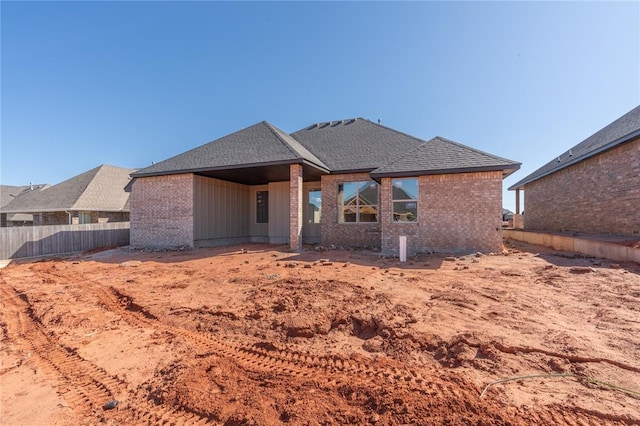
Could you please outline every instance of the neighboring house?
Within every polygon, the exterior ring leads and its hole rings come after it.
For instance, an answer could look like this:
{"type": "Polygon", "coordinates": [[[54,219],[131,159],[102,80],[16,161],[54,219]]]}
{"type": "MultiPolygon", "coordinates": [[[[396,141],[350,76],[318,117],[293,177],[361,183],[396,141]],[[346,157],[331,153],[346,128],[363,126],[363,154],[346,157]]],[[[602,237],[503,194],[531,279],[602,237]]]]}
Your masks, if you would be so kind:
{"type": "Polygon", "coordinates": [[[524,228],[528,230],[551,231],[568,231],[593,234],[598,233],[626,236],[638,236],[640,232],[640,105],[618,119],[565,152],[509,188],[516,191],[516,211],[520,212],[519,191],[524,189],[526,205],[524,219],[524,228]]]}
{"type": "Polygon", "coordinates": [[[0,208],[0,214],[3,219],[3,226],[8,226],[11,222],[7,219],[16,215],[32,215],[32,225],[52,225],[115,222],[129,221],[129,194],[130,176],[135,170],[106,165],[102,165],[56,185],[24,190],[12,199],[4,206],[0,208]]]}
{"type": "Polygon", "coordinates": [[[513,228],[513,223],[514,213],[507,209],[503,208],[502,215],[502,223],[503,227],[513,228]]]}
{"type": "MultiPolygon", "coordinates": [[[[48,185],[38,185],[14,186],[4,185],[0,185],[0,209],[7,205],[13,198],[30,191],[39,190],[47,186],[48,185]]],[[[0,214],[0,227],[21,226],[29,226],[33,224],[33,215],[29,214],[0,214]]]]}
{"type": "Polygon", "coordinates": [[[519,168],[520,163],[494,156],[440,137],[425,141],[361,118],[315,124],[289,135],[264,121],[134,173],[131,197],[131,244],[140,247],[188,246],[197,247],[245,242],[289,243],[293,251],[301,251],[302,242],[341,246],[380,247],[383,253],[398,253],[399,235],[407,235],[408,253],[427,251],[497,251],[502,249],[502,179],[519,168]]]}

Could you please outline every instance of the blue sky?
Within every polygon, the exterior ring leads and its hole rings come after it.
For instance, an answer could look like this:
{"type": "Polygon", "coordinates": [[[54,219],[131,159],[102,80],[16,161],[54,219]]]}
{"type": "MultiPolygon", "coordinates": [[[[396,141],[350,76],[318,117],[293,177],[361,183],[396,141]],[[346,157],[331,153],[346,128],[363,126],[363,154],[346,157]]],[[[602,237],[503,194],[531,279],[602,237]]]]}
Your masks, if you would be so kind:
{"type": "Polygon", "coordinates": [[[504,205],[513,210],[515,197],[506,188],[578,142],[640,104],[640,2],[508,2],[336,3],[100,2],[1,2],[1,184],[57,183],[104,163],[139,169],[265,119],[288,133],[316,122],[362,116],[427,140],[438,135],[523,163],[521,170],[506,180],[504,205]]]}

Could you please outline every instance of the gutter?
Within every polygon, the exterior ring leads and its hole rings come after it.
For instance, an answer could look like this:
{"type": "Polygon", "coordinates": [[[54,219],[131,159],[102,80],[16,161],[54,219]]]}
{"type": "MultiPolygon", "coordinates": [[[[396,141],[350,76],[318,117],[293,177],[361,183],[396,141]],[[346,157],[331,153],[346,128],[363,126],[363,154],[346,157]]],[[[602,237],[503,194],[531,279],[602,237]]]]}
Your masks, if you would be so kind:
{"type": "Polygon", "coordinates": [[[564,164],[560,167],[552,169],[541,175],[529,180],[527,177],[508,188],[508,190],[513,190],[524,189],[524,186],[535,181],[552,174],[570,166],[578,163],[617,146],[627,142],[639,136],[640,136],[640,129],[635,131],[606,144],[601,147],[573,159],[564,164]]]}
{"type": "Polygon", "coordinates": [[[508,171],[508,173],[502,177],[503,179],[510,175],[519,169],[521,164],[517,163],[510,166],[512,167],[504,166],[478,167],[456,168],[445,169],[425,170],[390,172],[383,172],[381,173],[371,172],[370,175],[374,180],[385,177],[412,177],[426,175],[454,174],[461,173],[487,172],[490,171],[508,171]]]}

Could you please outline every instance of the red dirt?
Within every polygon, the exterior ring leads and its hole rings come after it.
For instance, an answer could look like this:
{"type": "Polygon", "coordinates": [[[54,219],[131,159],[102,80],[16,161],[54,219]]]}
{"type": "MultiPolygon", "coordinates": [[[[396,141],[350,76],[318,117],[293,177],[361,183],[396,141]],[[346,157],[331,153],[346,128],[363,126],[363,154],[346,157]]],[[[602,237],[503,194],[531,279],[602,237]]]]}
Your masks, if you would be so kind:
{"type": "Polygon", "coordinates": [[[421,256],[404,263],[366,251],[307,251],[301,255],[286,253],[283,246],[249,245],[183,252],[150,253],[130,252],[119,249],[48,261],[14,263],[0,271],[0,355],[0,423],[4,425],[47,424],[220,424],[231,425],[272,424],[589,424],[640,424],[640,266],[558,254],[536,246],[511,243],[506,254],[452,258],[438,255],[421,256]],[[508,377],[544,375],[491,385],[481,398],[485,385],[508,377]],[[116,408],[105,411],[102,405],[117,399],[116,408]]]}

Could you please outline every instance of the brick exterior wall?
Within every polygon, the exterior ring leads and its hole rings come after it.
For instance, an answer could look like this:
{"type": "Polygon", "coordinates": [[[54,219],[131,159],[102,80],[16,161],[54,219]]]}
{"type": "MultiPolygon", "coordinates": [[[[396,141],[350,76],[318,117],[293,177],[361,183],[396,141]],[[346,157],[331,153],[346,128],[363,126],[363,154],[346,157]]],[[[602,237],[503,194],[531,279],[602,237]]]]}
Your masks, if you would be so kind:
{"type": "Polygon", "coordinates": [[[502,172],[489,172],[419,176],[418,223],[398,223],[392,221],[391,178],[382,178],[381,203],[382,254],[399,254],[399,235],[407,235],[407,254],[430,251],[445,252],[470,252],[474,251],[495,252],[502,250],[502,172]]]}
{"type": "MultiPolygon", "coordinates": [[[[65,225],[69,224],[69,213],[62,211],[56,212],[49,212],[33,213],[33,226],[59,225],[65,225]]],[[[90,211],[90,223],[124,222],[129,221],[129,212],[100,212],[90,211]]],[[[71,224],[80,224],[79,215],[80,217],[80,211],[71,211],[71,224]]]]}
{"type": "Polygon", "coordinates": [[[302,236],[303,214],[303,169],[302,164],[290,164],[290,204],[291,208],[290,215],[290,250],[296,252],[302,252],[302,236]]]}
{"type": "Polygon", "coordinates": [[[131,191],[130,236],[130,244],[135,247],[153,247],[157,248],[183,246],[194,247],[194,174],[180,174],[174,175],[138,178],[134,183],[131,191]]]}
{"type": "Polygon", "coordinates": [[[333,244],[338,246],[359,247],[380,247],[380,223],[339,223],[338,216],[338,185],[342,183],[358,181],[366,181],[371,180],[368,173],[355,173],[353,174],[323,175],[321,179],[322,203],[321,228],[321,240],[323,245],[327,246],[333,244]]]}
{"type": "MultiPolygon", "coordinates": [[[[343,183],[370,180],[368,173],[360,173],[323,176],[321,181],[322,199],[322,215],[321,220],[322,244],[355,247],[381,247],[384,254],[398,254],[398,235],[408,235],[408,254],[429,251],[453,252],[470,251],[500,251],[502,247],[501,220],[502,205],[502,172],[455,174],[419,177],[418,223],[392,223],[391,178],[384,178],[379,190],[378,223],[339,223],[338,184],[343,183]]],[[[133,185],[131,196],[131,245],[135,247],[165,247],[186,245],[194,247],[194,178],[192,174],[138,178],[133,185]]],[[[303,206],[294,199],[303,200],[301,166],[291,168],[290,194],[292,207],[303,206]]],[[[291,211],[291,246],[294,251],[300,242],[295,236],[302,223],[302,213],[299,208],[291,211]]]]}
{"type": "Polygon", "coordinates": [[[569,231],[587,233],[599,233],[627,236],[640,236],[640,139],[636,139],[533,182],[525,185],[525,205],[524,226],[526,230],[549,231],[569,231]]]}
{"type": "Polygon", "coordinates": [[[33,226],[59,225],[65,225],[69,224],[69,214],[63,211],[58,212],[51,212],[33,213],[33,226]]]}
{"type": "Polygon", "coordinates": [[[129,212],[92,212],[92,223],[103,223],[120,222],[124,222],[129,221],[130,217],[129,212]]]}
{"type": "MultiPolygon", "coordinates": [[[[90,211],[90,223],[96,223],[119,222],[124,222],[129,221],[129,212],[100,212],[90,211]]],[[[72,223],[76,224],[80,223],[79,218],[80,212],[74,211],[72,214],[72,223]]]]}

